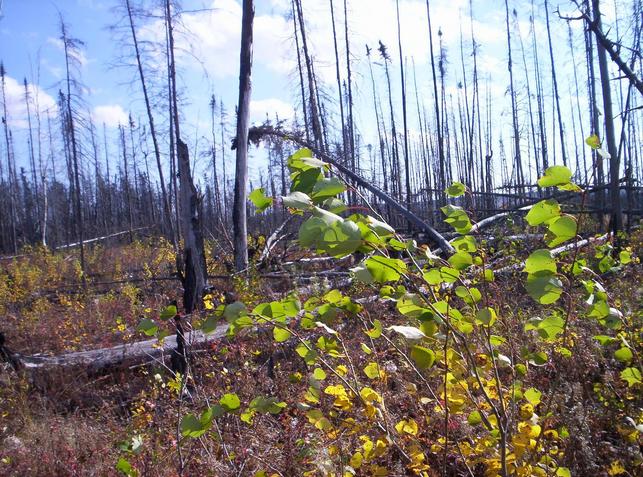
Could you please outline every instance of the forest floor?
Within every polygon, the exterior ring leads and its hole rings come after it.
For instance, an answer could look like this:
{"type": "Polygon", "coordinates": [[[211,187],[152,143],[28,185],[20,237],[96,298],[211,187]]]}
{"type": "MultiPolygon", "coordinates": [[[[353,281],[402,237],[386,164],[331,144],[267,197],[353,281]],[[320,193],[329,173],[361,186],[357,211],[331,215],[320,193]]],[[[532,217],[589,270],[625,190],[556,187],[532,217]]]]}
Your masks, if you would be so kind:
{"type": "MultiPolygon", "coordinates": [[[[311,372],[291,341],[275,343],[270,328],[257,327],[216,342],[193,356],[189,395],[179,398],[181,384],[160,363],[120,368],[95,376],[76,369],[35,380],[27,374],[17,374],[6,365],[0,371],[0,476],[91,475],[173,475],[258,476],[335,475],[329,469],[338,456],[365,443],[362,432],[321,433],[305,412],[311,372]],[[257,396],[272,396],[286,408],[274,413],[227,413],[215,419],[206,433],[194,439],[180,435],[180,418],[189,412],[198,416],[205,405],[218,401],[225,393],[236,393],[244,407],[257,396]]],[[[131,244],[89,247],[87,264],[88,288],[82,289],[77,250],[52,253],[40,248],[23,251],[23,257],[0,261],[0,329],[5,334],[7,347],[17,353],[53,355],[149,339],[136,329],[142,318],[156,319],[163,308],[181,295],[180,282],[171,279],[176,260],[171,245],[164,240],[149,239],[131,244]]],[[[629,419],[638,424],[643,416],[641,395],[618,378],[623,366],[613,356],[613,350],[597,343],[593,336],[601,333],[592,322],[580,323],[574,338],[573,360],[558,356],[529,374],[522,386],[558,390],[550,405],[557,410],[550,427],[566,434],[564,442],[549,442],[546,451],[559,456],[572,475],[641,475],[641,432],[628,426],[629,419]]],[[[418,466],[415,473],[426,475],[490,475],[483,466],[465,467],[455,449],[442,452],[442,420],[454,442],[474,432],[472,420],[455,413],[447,419],[415,383],[412,368],[400,358],[392,341],[364,352],[365,332],[341,312],[330,321],[340,331],[351,366],[360,370],[375,359],[385,371],[371,384],[381,395],[393,420],[414,418],[421,426],[413,434],[424,450],[426,468],[418,466]]],[[[541,312],[525,293],[519,268],[513,274],[499,275],[490,286],[509,347],[529,344],[531,337],[523,324],[532,316],[541,312]]],[[[606,273],[600,278],[613,303],[620,309],[640,340],[631,344],[641,353],[642,266],[636,259],[617,273],[606,273]]],[[[293,288],[291,279],[268,279],[255,272],[247,279],[214,279],[210,303],[223,303],[225,292],[232,292],[251,309],[263,301],[281,299],[293,288]]],[[[358,475],[414,475],[401,450],[393,449],[361,466],[350,460],[358,475]]],[[[525,259],[537,245],[511,241],[495,244],[489,257],[499,268],[525,259]]],[[[406,323],[394,305],[377,300],[366,300],[364,314],[379,319],[384,327],[406,323]]],[[[353,299],[372,296],[376,291],[368,286],[354,284],[340,291],[353,299]]],[[[226,275],[221,259],[208,262],[210,275],[226,275]]],[[[639,231],[630,237],[628,247],[640,255],[642,235],[639,231]]],[[[333,401],[322,395],[317,404],[332,416],[333,401]]],[[[306,332],[309,340],[318,340],[322,333],[316,328],[306,332]]],[[[428,378],[439,389],[440,374],[428,378]]],[[[300,263],[296,272],[312,269],[300,263]]],[[[583,252],[592,257],[592,246],[583,252]]]]}

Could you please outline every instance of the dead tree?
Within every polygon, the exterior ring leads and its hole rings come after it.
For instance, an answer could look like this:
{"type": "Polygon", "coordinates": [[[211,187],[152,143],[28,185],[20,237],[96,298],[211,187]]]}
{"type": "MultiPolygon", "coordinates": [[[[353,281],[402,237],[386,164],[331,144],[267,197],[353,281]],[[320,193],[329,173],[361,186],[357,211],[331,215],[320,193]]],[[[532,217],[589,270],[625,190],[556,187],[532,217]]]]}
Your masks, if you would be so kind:
{"type": "Polygon", "coordinates": [[[248,132],[249,106],[251,94],[252,53],[254,9],[253,0],[244,0],[243,4],[240,64],[239,93],[237,119],[237,130],[236,139],[237,143],[235,184],[233,213],[235,269],[240,272],[248,267],[247,236],[247,212],[246,205],[248,168],[248,132]]]}
{"type": "Polygon", "coordinates": [[[194,185],[190,168],[189,153],[187,145],[181,138],[178,111],[178,100],[176,82],[176,73],[174,53],[174,43],[173,24],[170,0],[166,0],[165,9],[169,58],[170,99],[171,98],[178,173],[179,177],[180,203],[180,220],[184,243],[183,260],[184,270],[182,278],[184,291],[183,296],[183,306],[187,314],[202,307],[203,295],[207,280],[207,274],[201,225],[201,201],[194,185]]]}

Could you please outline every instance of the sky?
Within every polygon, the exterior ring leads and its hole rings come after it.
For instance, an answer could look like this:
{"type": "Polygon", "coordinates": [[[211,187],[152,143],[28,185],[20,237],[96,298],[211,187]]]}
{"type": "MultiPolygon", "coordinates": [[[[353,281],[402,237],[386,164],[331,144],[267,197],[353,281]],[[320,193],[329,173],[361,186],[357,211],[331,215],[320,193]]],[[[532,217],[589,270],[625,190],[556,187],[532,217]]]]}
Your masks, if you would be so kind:
{"type": "MultiPolygon", "coordinates": [[[[97,124],[104,123],[110,131],[126,121],[130,111],[136,119],[143,114],[143,104],[135,69],[123,63],[131,51],[118,40],[123,34],[108,28],[123,19],[116,0],[0,0],[0,57],[7,72],[8,115],[10,123],[18,132],[27,125],[22,82],[26,77],[32,97],[37,97],[41,111],[55,107],[55,100],[64,72],[64,60],[60,39],[59,18],[63,17],[72,36],[85,42],[78,60],[80,64],[79,76],[86,87],[84,98],[89,112],[97,124]]],[[[183,0],[181,21],[177,28],[177,59],[184,104],[182,109],[188,144],[204,147],[204,137],[209,137],[209,99],[213,93],[225,103],[231,114],[237,101],[241,9],[240,0],[183,0]]],[[[500,128],[506,128],[510,121],[507,93],[508,84],[504,1],[474,0],[473,25],[470,25],[469,0],[430,0],[434,32],[440,29],[450,62],[448,91],[455,94],[462,74],[459,66],[461,29],[465,39],[465,48],[470,48],[469,31],[472,26],[478,43],[480,76],[487,81],[500,128]]],[[[256,0],[251,120],[256,123],[268,117],[292,118],[298,107],[298,80],[289,0],[256,0]]],[[[397,63],[395,0],[349,0],[349,32],[357,108],[356,125],[368,143],[373,141],[372,101],[364,44],[376,48],[380,39],[388,46],[392,59],[397,63]]],[[[403,54],[409,64],[414,63],[417,71],[421,101],[429,104],[431,87],[428,72],[429,50],[425,0],[400,0],[403,54]]],[[[328,0],[302,0],[317,73],[331,95],[335,95],[335,66],[328,0]]],[[[552,30],[562,76],[561,91],[563,107],[569,103],[568,88],[572,75],[567,44],[567,24],[555,18],[555,10],[573,12],[570,2],[549,2],[553,25],[552,30]]],[[[535,0],[535,26],[538,37],[543,39],[540,60],[545,61],[546,45],[543,0],[535,0]]],[[[163,23],[159,20],[137,25],[141,40],[163,39],[163,23]]],[[[526,35],[529,30],[530,0],[516,0],[509,3],[517,10],[520,30],[526,35]]],[[[257,177],[264,160],[262,152],[253,152],[251,176],[257,177]]],[[[343,24],[342,0],[335,0],[336,20],[340,29],[343,24]]],[[[375,66],[378,87],[383,88],[383,68],[375,66]]],[[[399,73],[394,67],[391,73],[396,83],[399,73]]],[[[614,16],[614,10],[608,8],[606,20],[614,16]]],[[[575,34],[580,35],[580,25],[573,25],[575,34]]],[[[339,40],[342,51],[344,38],[340,31],[339,40]]],[[[151,54],[151,62],[164,60],[151,54]]]]}

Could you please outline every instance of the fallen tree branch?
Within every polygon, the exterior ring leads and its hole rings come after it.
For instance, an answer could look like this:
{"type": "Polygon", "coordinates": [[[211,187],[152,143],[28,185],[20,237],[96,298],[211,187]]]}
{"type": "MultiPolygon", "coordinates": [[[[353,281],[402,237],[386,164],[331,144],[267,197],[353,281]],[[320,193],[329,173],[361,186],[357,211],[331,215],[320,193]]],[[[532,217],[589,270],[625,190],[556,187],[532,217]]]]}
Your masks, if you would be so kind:
{"type": "MultiPolygon", "coordinates": [[[[584,247],[591,244],[598,243],[608,240],[613,236],[612,232],[596,237],[592,237],[585,239],[552,249],[550,251],[551,255],[555,256],[567,251],[573,250],[584,247]]],[[[496,270],[494,270],[494,275],[505,274],[524,268],[526,262],[522,262],[515,264],[506,266],[496,270]]]]}
{"type": "MultiPolygon", "coordinates": [[[[98,242],[112,238],[151,228],[151,226],[144,226],[146,227],[141,227],[130,230],[123,231],[100,237],[96,237],[88,240],[83,240],[83,244],[87,244],[91,243],[98,242]]],[[[77,242],[69,244],[63,245],[53,248],[54,251],[63,250],[76,247],[80,245],[80,242],[77,242]]]]}
{"type": "MultiPolygon", "coordinates": [[[[423,231],[445,251],[447,255],[452,255],[455,251],[452,245],[436,230],[411,211],[396,201],[386,193],[371,183],[341,164],[334,158],[311,145],[297,135],[292,133],[285,132],[268,124],[251,128],[249,134],[249,140],[256,143],[260,142],[263,137],[267,136],[278,137],[284,140],[292,141],[301,147],[305,147],[309,149],[319,158],[330,164],[336,169],[363,188],[367,189],[401,215],[417,228],[423,231]]],[[[233,149],[237,146],[233,141],[233,149]]]]}
{"type": "Polygon", "coordinates": [[[257,262],[257,265],[261,264],[268,258],[270,253],[279,241],[281,237],[278,236],[288,223],[292,220],[292,216],[289,216],[270,236],[267,240],[264,248],[257,262]]]}

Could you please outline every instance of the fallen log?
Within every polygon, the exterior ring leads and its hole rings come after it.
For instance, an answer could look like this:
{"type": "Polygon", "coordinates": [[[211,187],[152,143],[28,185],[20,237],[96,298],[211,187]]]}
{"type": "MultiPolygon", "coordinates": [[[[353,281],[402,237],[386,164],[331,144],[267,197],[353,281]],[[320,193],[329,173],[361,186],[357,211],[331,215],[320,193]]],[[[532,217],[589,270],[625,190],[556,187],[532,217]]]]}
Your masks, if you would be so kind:
{"type": "MultiPolygon", "coordinates": [[[[18,368],[29,373],[37,371],[47,371],[55,369],[80,369],[89,374],[97,374],[118,366],[128,366],[153,362],[162,362],[170,357],[172,350],[176,348],[176,335],[166,337],[161,342],[157,338],[131,343],[123,344],[108,348],[67,353],[55,356],[37,355],[22,355],[18,353],[12,353],[12,357],[17,363],[18,368]]],[[[212,333],[206,334],[199,330],[186,333],[186,340],[190,345],[191,351],[206,347],[209,343],[220,340],[226,335],[229,324],[225,323],[217,327],[212,333]]]]}

